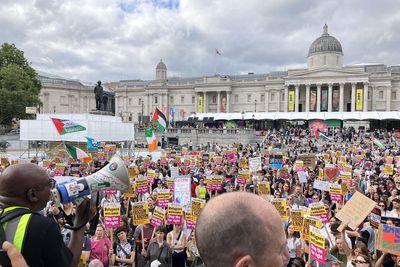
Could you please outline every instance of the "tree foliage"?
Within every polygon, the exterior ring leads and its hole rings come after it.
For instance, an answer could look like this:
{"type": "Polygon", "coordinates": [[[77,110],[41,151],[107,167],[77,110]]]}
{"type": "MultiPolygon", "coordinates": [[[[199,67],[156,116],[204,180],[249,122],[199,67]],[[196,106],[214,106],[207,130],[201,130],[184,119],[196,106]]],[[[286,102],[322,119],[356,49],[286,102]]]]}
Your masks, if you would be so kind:
{"type": "Polygon", "coordinates": [[[10,125],[13,118],[22,119],[27,118],[29,115],[25,113],[25,107],[30,106],[37,106],[40,104],[39,95],[41,85],[36,72],[29,64],[24,55],[24,53],[13,44],[4,43],[0,49],[0,124],[10,125]]]}

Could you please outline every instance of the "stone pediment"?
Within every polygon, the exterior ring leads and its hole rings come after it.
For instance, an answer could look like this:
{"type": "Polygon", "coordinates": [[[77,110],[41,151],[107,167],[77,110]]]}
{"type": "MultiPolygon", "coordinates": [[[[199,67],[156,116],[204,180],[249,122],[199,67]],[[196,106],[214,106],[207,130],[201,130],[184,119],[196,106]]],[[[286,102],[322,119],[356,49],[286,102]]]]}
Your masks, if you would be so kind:
{"type": "Polygon", "coordinates": [[[358,76],[356,77],[364,76],[368,76],[369,74],[365,72],[351,70],[339,69],[319,69],[317,70],[312,70],[294,73],[289,73],[289,75],[285,78],[287,79],[296,78],[294,79],[301,78],[313,78],[334,77],[340,77],[342,78],[348,76],[346,77],[351,77],[358,76]]]}

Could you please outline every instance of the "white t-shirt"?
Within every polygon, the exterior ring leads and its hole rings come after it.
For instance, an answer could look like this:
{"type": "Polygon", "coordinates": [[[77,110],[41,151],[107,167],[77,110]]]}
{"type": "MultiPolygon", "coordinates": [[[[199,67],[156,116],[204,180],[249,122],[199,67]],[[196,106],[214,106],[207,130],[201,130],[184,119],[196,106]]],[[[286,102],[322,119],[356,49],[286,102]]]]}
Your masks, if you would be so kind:
{"type": "Polygon", "coordinates": [[[301,246],[301,243],[299,238],[294,238],[292,237],[287,239],[287,246],[290,256],[290,258],[294,258],[298,255],[296,255],[296,251],[297,247],[301,246]]]}

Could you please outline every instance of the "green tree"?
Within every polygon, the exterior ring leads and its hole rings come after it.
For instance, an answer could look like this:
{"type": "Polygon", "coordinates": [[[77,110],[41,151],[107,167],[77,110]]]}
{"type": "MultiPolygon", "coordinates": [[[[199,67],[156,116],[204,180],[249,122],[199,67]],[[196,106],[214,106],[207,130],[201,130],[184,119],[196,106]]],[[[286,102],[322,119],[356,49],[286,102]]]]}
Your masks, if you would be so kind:
{"type": "Polygon", "coordinates": [[[29,114],[25,114],[25,107],[30,106],[37,106],[41,103],[39,97],[41,86],[40,82],[35,71],[29,64],[24,55],[24,53],[13,44],[4,43],[0,49],[0,124],[11,125],[12,120],[13,118],[22,119],[29,117],[29,114]]]}

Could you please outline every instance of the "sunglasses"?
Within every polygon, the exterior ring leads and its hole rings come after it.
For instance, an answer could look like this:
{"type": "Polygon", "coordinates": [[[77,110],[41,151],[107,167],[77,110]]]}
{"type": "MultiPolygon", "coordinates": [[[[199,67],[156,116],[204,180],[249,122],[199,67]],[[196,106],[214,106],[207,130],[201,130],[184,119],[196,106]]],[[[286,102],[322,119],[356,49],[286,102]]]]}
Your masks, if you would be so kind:
{"type": "Polygon", "coordinates": [[[352,264],[366,264],[369,262],[365,261],[358,260],[354,260],[353,259],[352,264]]]}

